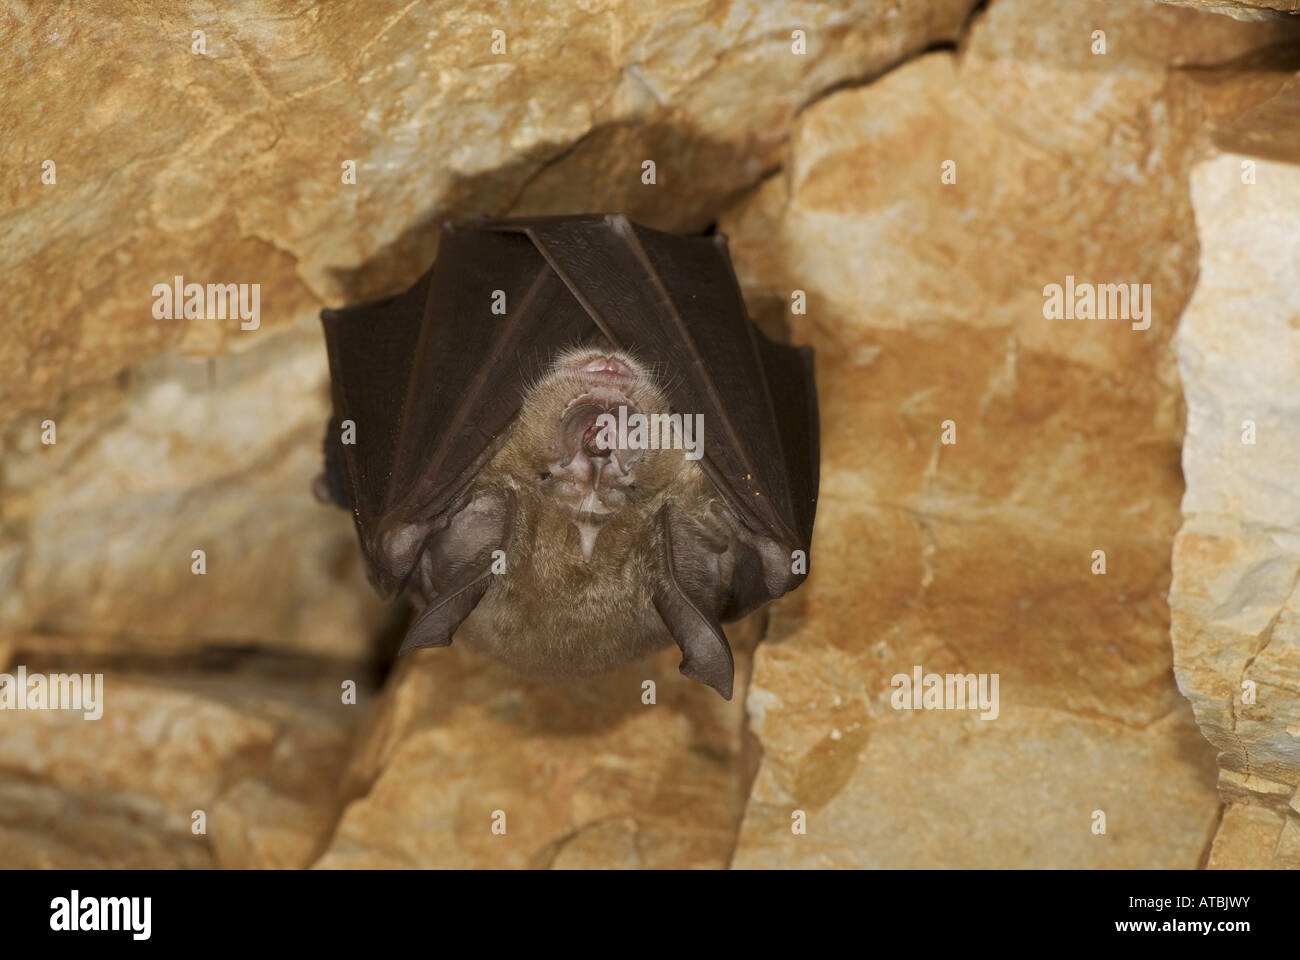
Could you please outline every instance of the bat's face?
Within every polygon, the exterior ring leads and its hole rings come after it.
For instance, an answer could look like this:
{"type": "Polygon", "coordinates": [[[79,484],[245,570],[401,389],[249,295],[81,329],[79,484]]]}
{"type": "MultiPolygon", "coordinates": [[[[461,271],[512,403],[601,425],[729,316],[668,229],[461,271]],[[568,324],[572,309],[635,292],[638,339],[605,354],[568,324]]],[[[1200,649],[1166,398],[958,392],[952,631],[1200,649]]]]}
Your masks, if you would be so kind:
{"type": "Polygon", "coordinates": [[[692,450],[668,419],[669,404],[651,372],[636,359],[620,351],[583,348],[560,353],[541,380],[526,393],[516,430],[497,463],[512,475],[519,487],[535,490],[543,509],[558,511],[579,529],[584,559],[590,560],[596,536],[603,526],[634,505],[652,498],[685,472],[697,469],[691,458],[698,455],[701,438],[689,433],[692,450]]]}

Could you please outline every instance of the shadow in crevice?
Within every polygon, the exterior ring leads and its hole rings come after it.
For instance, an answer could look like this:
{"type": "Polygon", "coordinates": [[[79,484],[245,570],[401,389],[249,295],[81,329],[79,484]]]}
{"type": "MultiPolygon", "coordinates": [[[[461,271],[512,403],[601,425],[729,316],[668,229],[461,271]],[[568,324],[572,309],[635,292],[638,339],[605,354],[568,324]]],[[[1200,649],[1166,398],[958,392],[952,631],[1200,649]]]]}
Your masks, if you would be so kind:
{"type": "Polygon", "coordinates": [[[358,267],[332,270],[331,277],[348,305],[369,301],[405,291],[434,263],[441,222],[476,217],[518,217],[594,213],[623,213],[644,226],[676,233],[714,233],[719,215],[771,172],[771,166],[735,144],[723,143],[692,129],[663,124],[633,125],[614,124],[597,128],[576,143],[541,160],[534,156],[455,182],[437,204],[418,216],[410,227],[358,267]],[[642,183],[642,161],[655,161],[655,184],[642,183]]]}

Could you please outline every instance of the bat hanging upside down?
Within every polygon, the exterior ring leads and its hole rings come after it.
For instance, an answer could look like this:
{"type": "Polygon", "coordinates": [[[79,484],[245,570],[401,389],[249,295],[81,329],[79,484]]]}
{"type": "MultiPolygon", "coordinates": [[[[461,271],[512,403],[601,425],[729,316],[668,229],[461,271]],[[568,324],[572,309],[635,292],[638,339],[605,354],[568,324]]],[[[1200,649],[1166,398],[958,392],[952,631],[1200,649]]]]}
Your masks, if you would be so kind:
{"type": "Polygon", "coordinates": [[[818,420],[810,350],[771,342],[749,321],[722,237],[681,237],[648,230],[619,215],[444,223],[436,263],[408,292],[383,301],[322,313],[331,368],[333,408],[317,495],[352,510],[372,581],[386,596],[408,587],[424,604],[400,651],[459,640],[528,674],[576,676],[602,672],[674,642],[682,649],[681,672],[731,698],[734,662],[721,626],[796,587],[805,576],[818,487],[818,420]]]}

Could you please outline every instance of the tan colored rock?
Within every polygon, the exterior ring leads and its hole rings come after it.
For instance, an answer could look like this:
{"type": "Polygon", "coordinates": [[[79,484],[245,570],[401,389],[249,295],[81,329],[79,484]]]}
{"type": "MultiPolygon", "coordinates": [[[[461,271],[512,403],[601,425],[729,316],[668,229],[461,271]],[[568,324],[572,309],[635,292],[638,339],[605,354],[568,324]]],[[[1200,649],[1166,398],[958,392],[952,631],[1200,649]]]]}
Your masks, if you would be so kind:
{"type": "MultiPolygon", "coordinates": [[[[1238,810],[1220,832],[1255,836],[1266,822],[1290,833],[1300,822],[1293,800],[1300,785],[1300,604],[1295,588],[1300,577],[1300,499],[1294,488],[1300,470],[1300,448],[1295,427],[1300,400],[1300,304],[1295,299],[1294,266],[1300,253],[1291,212],[1300,208],[1300,168],[1229,153],[1194,168],[1191,183],[1201,240],[1200,281],[1180,323],[1176,346],[1189,411],[1182,466],[1188,487],[1182,505],[1184,521],[1174,544],[1171,602],[1176,673],[1204,734],[1219,751],[1220,791],[1238,810]],[[1253,166],[1254,183],[1244,183],[1244,164],[1253,166]],[[1268,807],[1271,818],[1244,808],[1268,807]]],[[[1247,842],[1227,835],[1216,847],[1237,852],[1215,856],[1221,863],[1242,863],[1247,842]]],[[[1263,846],[1253,853],[1259,866],[1278,855],[1263,846]]]]}
{"type": "MultiPolygon", "coordinates": [[[[8,864],[294,866],[315,858],[333,825],[333,780],[347,739],[337,724],[292,711],[269,686],[238,707],[230,689],[192,686],[215,663],[255,647],[263,672],[303,656],[347,676],[373,657],[390,616],[364,583],[350,518],[310,500],[328,399],[319,307],[403,288],[430,264],[438,218],[469,213],[622,210],[664,228],[700,227],[777,162],[792,115],[826,87],[875,74],[925,45],[955,38],[974,0],[928,0],[902,11],[859,0],[831,7],[815,2],[555,5],[375,2],[355,8],[269,0],[228,9],[148,11],[113,1],[73,13],[34,3],[10,4],[0,22],[0,58],[12,58],[0,110],[11,121],[0,160],[17,174],[0,187],[0,291],[12,321],[0,345],[0,636],[17,636],[21,658],[36,653],[79,668],[90,657],[113,662],[113,714],[86,729],[58,716],[0,716],[0,783],[13,801],[0,815],[0,854],[8,864]],[[240,320],[156,317],[154,286],[180,276],[189,282],[259,284],[260,326],[241,331],[240,320]],[[95,826],[101,837],[34,812],[42,803],[95,826]],[[201,806],[210,813],[207,839],[189,835],[189,810],[201,806]],[[57,445],[40,443],[43,420],[56,421],[57,445]],[[655,184],[642,183],[643,160],[657,162],[655,184]],[[205,550],[207,573],[193,574],[193,550],[205,550]],[[506,53],[492,52],[493,29],[505,31],[506,53]],[[806,33],[807,54],[793,52],[793,30],[806,33]],[[342,183],[344,162],[356,163],[356,184],[342,183]]],[[[594,745],[621,759],[608,771],[598,755],[591,778],[658,784],[652,797],[559,786],[555,822],[534,821],[545,838],[527,857],[563,866],[606,861],[725,864],[742,804],[741,705],[697,707],[669,663],[662,707],[637,719],[631,744],[555,736],[556,764],[578,771],[594,745]],[[675,804],[694,811],[703,826],[669,816],[675,804]]],[[[373,822],[352,826],[333,856],[372,844],[373,822]]],[[[379,765],[368,775],[396,783],[404,774],[379,765]]],[[[471,777],[476,753],[459,759],[471,777]]]]}
{"type": "Polygon", "coordinates": [[[1280,815],[1276,812],[1251,803],[1231,803],[1225,809],[1223,819],[1216,834],[1206,866],[1211,869],[1236,869],[1300,868],[1300,833],[1297,829],[1297,818],[1280,815]]]}
{"type": "Polygon", "coordinates": [[[1213,131],[1215,141],[1223,150],[1294,163],[1300,156],[1300,78],[1294,71],[1300,64],[1300,48],[1293,46],[1286,65],[1290,68],[1284,72],[1271,71],[1265,74],[1266,81],[1278,84],[1269,97],[1221,121],[1213,131]]]}
{"type": "Polygon", "coordinates": [[[1293,0],[1162,0],[1162,2],[1207,12],[1225,15],[1238,20],[1250,22],[1271,20],[1300,13],[1300,4],[1293,0]]]}
{"type": "Polygon", "coordinates": [[[295,799],[256,779],[245,779],[226,792],[215,804],[212,822],[212,840],[218,865],[228,868],[302,868],[314,861],[333,826],[338,812],[330,806],[295,799]]]}
{"type": "Polygon", "coordinates": [[[1197,122],[1212,153],[1227,152],[1293,163],[1300,154],[1300,54],[1300,18],[1292,18],[1279,33],[1278,42],[1214,67],[1204,67],[1182,73],[1175,80],[1187,89],[1198,113],[1197,122]]]}
{"type": "Polygon", "coordinates": [[[349,518],[316,505],[306,493],[318,466],[329,393],[318,307],[405,287],[431,262],[438,218],[467,212],[526,213],[615,208],[664,227],[705,226],[726,199],[774,164],[793,111],[828,85],[880,70],[919,47],[955,36],[973,0],[928,0],[901,16],[861,0],[832,10],[819,3],[630,6],[601,2],[467,14],[465,4],[372,3],[352,10],[268,0],[229,11],[140,11],[111,3],[73,15],[36,4],[13,6],[1,26],[0,50],[23,59],[0,105],[18,126],[0,153],[20,175],[0,191],[0,292],[17,324],[0,346],[0,632],[33,632],[157,651],[194,643],[270,646],[358,659],[369,655],[385,614],[365,584],[349,518]],[[156,319],[153,286],[178,276],[195,283],[260,283],[261,328],[243,332],[239,320],[156,319]],[[206,550],[208,574],[193,576],[191,554],[206,550]],[[40,443],[45,419],[56,422],[58,444],[40,443]],[[357,162],[357,183],[341,183],[343,160],[357,162]],[[655,185],[641,183],[645,158],[658,163],[655,185]],[[505,30],[506,54],[491,53],[493,29],[505,30]],[[794,29],[806,32],[807,54],[792,52],[794,29]],[[54,184],[40,179],[46,159],[55,160],[54,184]],[[60,278],[76,263],[76,283],[60,278]]]}
{"type": "Polygon", "coordinates": [[[191,811],[207,807],[219,790],[226,766],[256,763],[268,753],[274,740],[274,728],[257,718],[240,715],[228,707],[180,692],[126,684],[109,675],[105,680],[103,718],[94,721],[63,711],[4,712],[1,716],[5,734],[0,743],[0,770],[74,791],[98,790],[137,797],[141,809],[177,833],[188,828],[191,811]]]}
{"type": "Polygon", "coordinates": [[[82,390],[55,417],[57,443],[43,446],[39,426],[11,431],[10,454],[0,466],[0,568],[9,555],[7,587],[0,595],[0,632],[36,632],[66,637],[107,638],[118,649],[193,650],[196,644],[272,646],[360,660],[373,654],[371,639],[383,622],[383,605],[366,583],[350,515],[318,504],[310,493],[311,478],[320,471],[320,442],[328,412],[326,363],[316,324],[309,321],[265,338],[260,350],[204,361],[174,357],[147,365],[122,384],[82,390]],[[203,550],[206,573],[195,575],[195,550],[203,550]]]}
{"type": "Polygon", "coordinates": [[[775,611],[768,641],[759,646],[748,704],[764,754],[735,855],[736,866],[1065,866],[1196,867],[1220,815],[1212,761],[1173,682],[1168,634],[1169,543],[1178,522],[1181,404],[1168,341],[1195,282],[1195,226],[1184,183],[1196,136],[1169,70],[1270,42],[1276,28],[1242,25],[1172,9],[1100,4],[1092,10],[1109,25],[1110,55],[1088,53],[1089,17],[1045,15],[1042,5],[1002,1],[980,16],[956,57],[941,53],[917,59],[869,86],[832,95],[800,115],[785,172],[724,221],[746,295],[773,323],[797,288],[807,292],[808,315],[790,317],[794,338],[817,349],[823,442],[822,489],[810,581],[775,611]],[[999,718],[981,721],[966,711],[910,713],[891,709],[891,680],[919,665],[927,672],[1000,675],[999,718]],[[1045,320],[1044,287],[1069,275],[1083,282],[1151,283],[1150,328],[1133,330],[1135,319],[1045,320]],[[806,837],[790,832],[795,809],[809,818],[806,837]],[[940,442],[945,420],[955,423],[956,444],[940,442]],[[1106,575],[1093,574],[1096,550],[1106,552],[1106,575]],[[956,184],[940,182],[948,160],[956,164],[956,184]],[[1106,813],[1106,834],[1094,834],[1095,810],[1106,813]]]}
{"type": "Polygon", "coordinates": [[[230,665],[221,671],[150,674],[109,661],[82,660],[78,666],[20,648],[15,660],[24,663],[29,673],[103,672],[102,716],[95,720],[66,710],[0,711],[0,867],[175,866],[304,866],[321,847],[336,818],[340,796],[335,790],[354,724],[365,707],[341,704],[338,683],[355,675],[326,671],[312,683],[264,676],[230,665]],[[195,810],[206,814],[206,832],[193,833],[195,810]]]}
{"type": "MultiPolygon", "coordinates": [[[[19,175],[0,187],[0,290],[15,322],[0,346],[0,639],[0,662],[108,663],[111,709],[101,721],[0,712],[0,866],[444,867],[997,866],[1164,867],[1300,864],[1300,812],[1289,749],[1294,690],[1285,528],[1184,530],[1177,617],[1201,617],[1202,632],[1175,634],[1180,678],[1204,730],[1225,754],[1216,795],[1213,757],[1172,679],[1166,594],[1181,482],[1182,403],[1170,338],[1197,279],[1197,226],[1185,186],[1193,158],[1212,146],[1289,157],[1294,71],[1271,45],[1296,37],[1295,23],[1248,24],[1152,4],[1084,3],[1059,12],[1025,0],[994,0],[952,53],[932,53],[874,80],[906,55],[957,35],[973,0],[934,0],[898,9],[870,3],[582,5],[475,7],[383,1],[358,7],[270,0],[229,10],[10,7],[0,25],[0,55],[23,59],[0,103],[17,122],[0,155],[19,175]],[[317,309],[404,287],[432,260],[435,222],[445,215],[619,209],[654,227],[695,229],[778,164],[785,167],[723,220],[751,308],[765,328],[817,347],[825,456],[813,579],[777,608],[747,685],[758,619],[736,626],[737,699],[729,704],[677,674],[677,650],[603,678],[557,686],[519,678],[457,646],[404,659],[376,703],[360,677],[386,615],[363,581],[349,518],[309,499],[327,401],[317,309]],[[891,677],[913,668],[999,674],[998,718],[891,709],[891,677]],[[152,286],[179,274],[194,282],[260,282],[263,324],[154,318],[152,286]],[[1065,279],[1152,283],[1153,322],[1044,320],[1042,288],[1065,279]],[[1255,677],[1262,699],[1224,719],[1232,680],[1255,677]],[[808,291],[809,315],[789,318],[791,290],[808,291]],[[361,704],[341,705],[339,684],[362,682],[361,704]],[[59,444],[39,444],[44,418],[58,421],[59,444]],[[206,837],[189,832],[194,808],[208,812],[206,837]],[[791,52],[792,30],[807,30],[808,55],[791,52]],[[202,548],[209,572],[193,576],[191,550],[202,548]],[[1107,30],[1107,54],[1091,52],[1095,28],[1107,30]],[[45,159],[57,162],[57,184],[40,183],[45,159]],[[506,54],[491,53],[492,29],[505,30],[506,54]],[[356,160],[357,184],[339,182],[345,160],[356,160]],[[805,813],[808,834],[791,834],[792,811],[805,813]],[[657,704],[642,703],[643,680],[657,682],[657,704]],[[813,102],[828,87],[871,81],[813,102]]],[[[1269,465],[1242,493],[1287,505],[1269,465]]],[[[1279,240],[1253,276],[1262,289],[1292,251],[1279,240]]],[[[1275,318],[1292,305],[1282,295],[1254,306],[1275,318]]],[[[1267,411],[1281,424],[1287,390],[1275,387],[1267,411]]]]}
{"type": "Polygon", "coordinates": [[[1143,728],[1083,718],[1052,708],[1005,706],[997,721],[919,714],[891,717],[888,705],[873,704],[871,720],[845,722],[845,717],[866,709],[847,702],[837,709],[818,701],[823,719],[819,739],[795,756],[783,748],[794,739],[806,747],[812,736],[801,737],[815,708],[801,701],[790,705],[766,688],[756,688],[749,701],[764,712],[755,730],[766,746],[775,742],[779,749],[765,760],[745,817],[734,863],[737,868],[1020,868],[1044,866],[1081,869],[1196,866],[1213,834],[1217,811],[1203,761],[1204,744],[1192,719],[1180,710],[1143,728]],[[800,809],[806,814],[807,835],[792,834],[792,813],[800,809]],[[793,736],[773,735],[775,724],[797,725],[793,736]],[[1098,811],[1105,814],[1105,834],[1093,833],[1098,811]]]}
{"type": "Polygon", "coordinates": [[[345,789],[358,798],[346,809],[326,853],[316,864],[323,868],[438,867],[681,868],[726,866],[732,851],[750,774],[742,737],[744,680],[759,625],[753,618],[728,629],[737,660],[737,698],[727,704],[712,691],[677,674],[680,651],[672,649],[607,676],[560,684],[522,678],[460,646],[419,652],[402,661],[354,754],[345,789]],[[655,683],[656,703],[643,703],[643,683],[655,683]],[[504,813],[505,834],[493,834],[495,812],[504,813]]]}
{"type": "Polygon", "coordinates": [[[0,868],[87,869],[210,867],[214,865],[210,848],[189,835],[179,834],[140,812],[132,803],[94,791],[80,791],[27,782],[0,772],[0,868]]]}
{"type": "Polygon", "coordinates": [[[0,295],[16,324],[0,342],[0,411],[47,411],[71,387],[100,380],[171,345],[202,355],[248,347],[272,328],[341,300],[406,287],[430,263],[437,219],[454,213],[592,209],[624,210],[659,226],[704,226],[725,199],[774,165],[791,115],[818,92],[841,81],[871,75],[930,43],[954,38],[974,0],[929,0],[900,9],[861,0],[833,5],[804,0],[774,5],[739,0],[702,6],[690,0],[644,5],[601,0],[572,4],[502,3],[489,10],[464,0],[426,5],[387,0],[352,6],[267,0],[235,7],[142,9],[117,1],[75,10],[35,2],[11,4],[0,27],[0,48],[10,60],[0,112],[13,121],[0,149],[0,165],[15,172],[0,193],[0,295]],[[231,322],[154,319],[151,289],[177,275],[198,283],[260,283],[263,328],[247,333],[231,322]],[[659,165],[655,187],[640,182],[647,158],[659,165]],[[806,34],[807,54],[792,52],[795,29],[806,34]],[[356,184],[342,182],[346,161],[355,161],[356,184]],[[45,161],[54,161],[54,184],[42,182],[45,161]],[[503,31],[504,53],[493,52],[494,30],[503,31]]]}

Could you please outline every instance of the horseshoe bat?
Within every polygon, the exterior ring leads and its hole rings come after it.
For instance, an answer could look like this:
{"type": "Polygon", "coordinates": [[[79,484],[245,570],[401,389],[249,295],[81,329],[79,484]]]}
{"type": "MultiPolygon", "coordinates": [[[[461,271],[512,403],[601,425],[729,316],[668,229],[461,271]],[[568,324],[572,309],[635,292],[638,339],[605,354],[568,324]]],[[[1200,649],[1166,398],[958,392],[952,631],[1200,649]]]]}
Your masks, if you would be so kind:
{"type": "Polygon", "coordinates": [[[748,318],[723,237],[676,236],[645,228],[618,214],[444,223],[434,265],[407,292],[375,302],[322,313],[334,401],[317,495],[352,511],[371,582],[388,597],[406,588],[423,603],[399,652],[462,641],[526,673],[571,676],[599,673],[674,642],[682,649],[681,672],[731,699],[733,656],[720,626],[795,588],[805,577],[818,488],[819,430],[811,350],[770,341],[748,318]]]}

